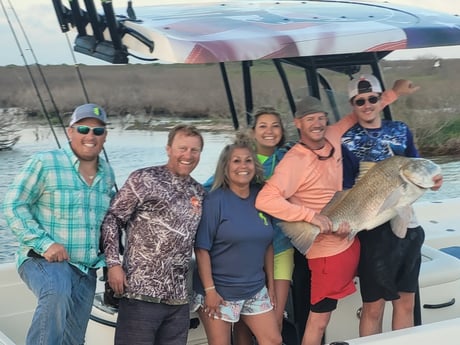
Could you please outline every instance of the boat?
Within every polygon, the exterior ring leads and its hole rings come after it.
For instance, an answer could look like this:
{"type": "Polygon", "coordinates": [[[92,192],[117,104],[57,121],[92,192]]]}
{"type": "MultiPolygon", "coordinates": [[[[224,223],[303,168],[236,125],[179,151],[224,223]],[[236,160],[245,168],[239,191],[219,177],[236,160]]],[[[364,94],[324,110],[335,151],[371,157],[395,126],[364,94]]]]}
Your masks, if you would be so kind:
{"type": "MultiPolygon", "coordinates": [[[[341,1],[337,0],[319,1],[205,1],[133,7],[130,0],[127,8],[114,9],[112,1],[102,1],[102,12],[98,12],[92,0],[83,1],[85,8],[77,1],[52,0],[62,33],[74,30],[76,34],[73,50],[113,64],[126,64],[137,58],[179,64],[213,64],[220,71],[233,127],[239,129],[243,120],[249,125],[254,104],[251,67],[260,62],[269,63],[278,74],[285,91],[286,104],[293,115],[295,111],[295,98],[301,92],[319,97],[328,108],[333,123],[346,113],[347,100],[340,99],[335,91],[354,74],[364,71],[372,73],[384,84],[379,62],[394,50],[460,45],[460,16],[386,2],[341,1]],[[241,76],[244,92],[244,104],[240,110],[235,101],[226,65],[235,63],[241,64],[241,76]],[[306,84],[302,90],[293,90],[289,82],[289,73],[304,73],[306,84]]],[[[455,248],[460,246],[460,232],[457,213],[460,206],[460,197],[434,203],[415,203],[415,210],[426,232],[426,240],[422,250],[423,259],[419,282],[420,288],[415,316],[417,326],[399,333],[390,331],[389,319],[385,319],[385,333],[380,336],[404,340],[407,334],[437,335],[449,328],[449,335],[460,335],[460,263],[455,248]]],[[[0,269],[0,300],[2,307],[0,314],[0,330],[13,344],[22,345],[35,305],[35,299],[17,275],[14,264],[1,264],[0,269]]],[[[366,338],[357,339],[360,305],[359,293],[355,293],[339,303],[325,334],[324,343],[368,343],[366,338]]],[[[308,309],[301,270],[295,270],[283,331],[283,342],[288,345],[299,345],[308,309]]],[[[103,302],[103,281],[99,281],[85,343],[89,345],[112,344],[117,310],[103,302]]],[[[191,313],[188,345],[208,343],[203,328],[195,314],[191,313]]],[[[386,107],[383,112],[385,119],[392,119],[391,107],[386,107]]]]}
{"type": "Polygon", "coordinates": [[[20,137],[20,129],[18,128],[14,119],[4,108],[0,114],[0,151],[12,149],[15,144],[19,141],[20,137]]]}

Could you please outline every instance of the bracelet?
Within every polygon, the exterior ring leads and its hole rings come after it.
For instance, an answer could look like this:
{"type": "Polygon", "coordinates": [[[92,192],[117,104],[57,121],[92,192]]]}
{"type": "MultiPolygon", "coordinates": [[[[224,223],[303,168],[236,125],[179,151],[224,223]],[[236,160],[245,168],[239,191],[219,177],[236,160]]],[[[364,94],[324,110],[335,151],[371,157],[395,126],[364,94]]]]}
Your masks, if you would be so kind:
{"type": "Polygon", "coordinates": [[[205,293],[206,292],[211,290],[215,290],[215,286],[214,285],[206,288],[204,288],[205,293]]]}

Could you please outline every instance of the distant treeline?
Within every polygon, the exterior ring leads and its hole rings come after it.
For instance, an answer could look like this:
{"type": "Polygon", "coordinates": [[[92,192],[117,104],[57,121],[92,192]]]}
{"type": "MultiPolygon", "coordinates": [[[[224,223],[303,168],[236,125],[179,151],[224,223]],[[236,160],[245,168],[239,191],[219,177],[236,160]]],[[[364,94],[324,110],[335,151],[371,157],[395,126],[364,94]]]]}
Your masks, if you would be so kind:
{"type": "MultiPolygon", "coordinates": [[[[86,102],[85,91],[90,101],[102,105],[112,116],[137,115],[156,117],[161,116],[192,118],[206,118],[231,123],[226,95],[218,65],[175,65],[138,64],[119,66],[78,66],[78,72],[74,65],[41,66],[51,95],[61,114],[70,113],[76,105],[86,102]],[[77,71],[84,81],[82,86],[77,71]]],[[[414,132],[419,150],[425,154],[460,154],[460,79],[460,59],[438,61],[427,59],[411,61],[383,61],[381,65],[387,88],[397,79],[409,79],[422,88],[415,95],[402,98],[391,106],[394,118],[407,122],[414,132]]],[[[2,90],[0,97],[0,108],[17,107],[26,108],[30,117],[40,118],[44,115],[41,104],[26,68],[17,66],[0,67],[2,90]]],[[[290,120],[289,109],[281,82],[271,62],[255,62],[252,68],[254,96],[254,107],[269,105],[277,107],[290,120]]],[[[241,122],[245,121],[244,98],[240,64],[230,64],[227,69],[238,114],[241,122]]],[[[54,106],[36,66],[29,66],[48,113],[54,113],[54,106]]],[[[295,94],[305,89],[305,74],[294,68],[287,68],[287,75],[295,94]]],[[[333,81],[335,91],[346,99],[346,77],[339,78],[332,72],[325,70],[323,74],[333,81]]]]}

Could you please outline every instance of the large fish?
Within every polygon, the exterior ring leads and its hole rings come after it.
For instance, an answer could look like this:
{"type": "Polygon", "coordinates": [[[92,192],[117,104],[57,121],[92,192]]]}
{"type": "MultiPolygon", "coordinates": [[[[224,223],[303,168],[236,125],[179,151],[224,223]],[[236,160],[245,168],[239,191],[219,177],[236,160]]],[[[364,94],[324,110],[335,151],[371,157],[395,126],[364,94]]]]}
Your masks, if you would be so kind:
{"type": "MultiPolygon", "coordinates": [[[[433,177],[441,173],[441,168],[429,159],[394,156],[375,164],[359,179],[351,189],[337,193],[320,213],[327,216],[333,221],[333,231],[336,231],[340,223],[349,222],[351,230],[351,236],[362,230],[370,230],[390,220],[393,232],[399,237],[404,238],[409,223],[413,215],[411,204],[424,194],[427,189],[433,187],[433,177]]],[[[296,248],[302,253],[306,253],[320,231],[318,227],[308,222],[299,221],[297,222],[279,222],[280,227],[296,248]]]]}

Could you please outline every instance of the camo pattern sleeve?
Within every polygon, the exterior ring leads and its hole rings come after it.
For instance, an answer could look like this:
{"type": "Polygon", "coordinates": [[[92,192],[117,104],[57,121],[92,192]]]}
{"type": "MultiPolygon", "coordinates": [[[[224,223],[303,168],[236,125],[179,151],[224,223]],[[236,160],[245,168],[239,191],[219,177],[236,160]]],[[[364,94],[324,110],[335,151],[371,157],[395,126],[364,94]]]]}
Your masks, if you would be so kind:
{"type": "Polygon", "coordinates": [[[105,218],[102,231],[105,253],[108,267],[119,264],[118,231],[125,231],[126,239],[122,265],[127,277],[128,285],[125,291],[125,297],[165,304],[188,304],[187,282],[188,270],[197,227],[201,217],[203,200],[205,192],[202,186],[191,177],[180,177],[173,174],[164,166],[155,166],[134,171],[115,197],[105,218]]]}

